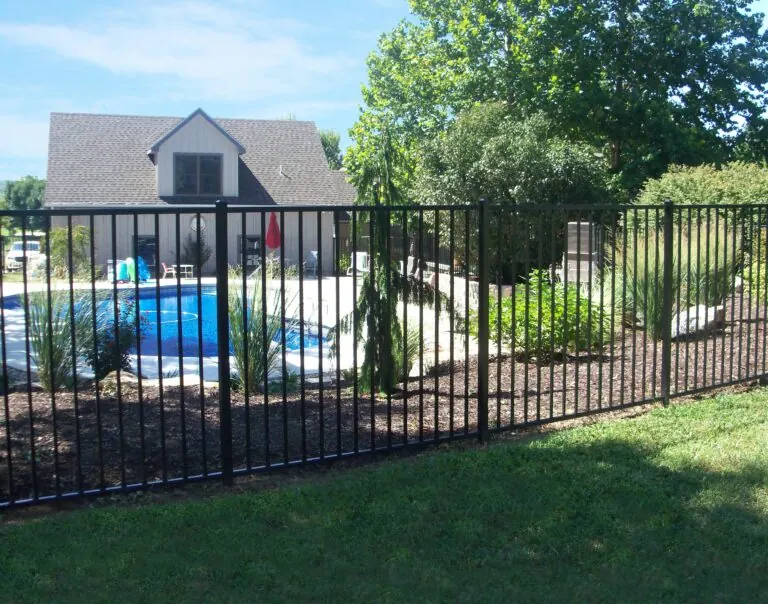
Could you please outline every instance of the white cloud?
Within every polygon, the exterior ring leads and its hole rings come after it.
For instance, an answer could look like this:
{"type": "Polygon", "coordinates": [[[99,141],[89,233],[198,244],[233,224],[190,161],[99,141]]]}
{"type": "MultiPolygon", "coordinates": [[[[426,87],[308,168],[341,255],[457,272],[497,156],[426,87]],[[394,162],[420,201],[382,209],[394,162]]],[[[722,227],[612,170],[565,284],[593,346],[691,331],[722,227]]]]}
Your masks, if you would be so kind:
{"type": "Polygon", "coordinates": [[[252,4],[236,3],[228,7],[190,0],[172,2],[147,4],[101,14],[97,19],[74,25],[58,25],[0,22],[0,36],[16,44],[51,51],[62,57],[95,65],[117,74],[155,76],[150,85],[162,87],[165,97],[169,90],[198,99],[212,99],[234,101],[263,99],[275,95],[306,93],[327,85],[329,78],[356,64],[346,55],[317,52],[300,43],[297,34],[306,27],[293,20],[260,18],[252,4]]]}
{"type": "Polygon", "coordinates": [[[32,120],[11,115],[0,115],[0,157],[7,158],[20,158],[25,159],[45,157],[47,152],[49,126],[47,121],[32,120]]]}

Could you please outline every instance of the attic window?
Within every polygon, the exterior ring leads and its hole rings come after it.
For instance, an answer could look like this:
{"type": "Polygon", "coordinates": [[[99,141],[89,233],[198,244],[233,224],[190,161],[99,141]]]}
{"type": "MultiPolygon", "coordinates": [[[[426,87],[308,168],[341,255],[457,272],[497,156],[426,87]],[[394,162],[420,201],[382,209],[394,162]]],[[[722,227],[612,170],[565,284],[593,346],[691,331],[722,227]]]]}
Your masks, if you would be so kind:
{"type": "Polygon", "coordinates": [[[174,195],[222,195],[223,167],[223,160],[222,155],[214,154],[197,154],[175,153],[174,158],[174,195]]]}

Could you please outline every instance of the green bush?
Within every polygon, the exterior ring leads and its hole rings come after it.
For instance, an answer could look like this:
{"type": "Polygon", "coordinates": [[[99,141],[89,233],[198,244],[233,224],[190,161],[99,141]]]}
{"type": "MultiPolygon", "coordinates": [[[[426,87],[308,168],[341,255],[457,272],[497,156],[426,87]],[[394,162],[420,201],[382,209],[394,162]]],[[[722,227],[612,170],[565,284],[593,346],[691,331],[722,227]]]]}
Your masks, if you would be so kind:
{"type": "Polygon", "coordinates": [[[234,385],[250,392],[260,391],[270,371],[278,366],[282,348],[276,343],[282,326],[281,315],[281,296],[279,290],[263,291],[260,277],[249,281],[249,292],[244,296],[241,291],[231,288],[229,300],[229,334],[236,374],[234,385]],[[264,304],[266,296],[266,316],[264,312],[264,304]]]}
{"type": "Polygon", "coordinates": [[[668,199],[677,204],[705,204],[715,206],[726,204],[762,204],[768,202],[768,166],[742,162],[732,162],[719,168],[713,165],[690,166],[673,166],[658,179],[651,179],[646,182],[637,200],[638,205],[654,205],[661,204],[668,199]]]}
{"type": "Polygon", "coordinates": [[[751,299],[753,307],[758,307],[765,306],[768,301],[768,262],[762,255],[759,262],[756,256],[746,262],[742,272],[742,276],[744,284],[744,294],[747,301],[751,299]]]}
{"type": "MultiPolygon", "coordinates": [[[[758,211],[759,204],[768,203],[768,165],[740,162],[732,162],[719,168],[712,165],[690,166],[673,166],[661,178],[647,180],[636,202],[638,206],[661,205],[668,199],[678,206],[699,204],[712,206],[713,210],[709,212],[710,227],[715,219],[715,213],[719,211],[721,224],[725,214],[731,226],[736,219],[741,222],[741,238],[747,242],[750,222],[757,224],[764,221],[758,211]],[[725,204],[735,204],[748,206],[740,210],[719,209],[725,204]]],[[[642,230],[645,220],[645,213],[641,211],[628,213],[627,225],[632,228],[636,221],[642,230]]],[[[650,212],[648,219],[650,228],[661,228],[663,213],[650,212]]],[[[689,215],[687,211],[674,211],[675,224],[682,222],[686,226],[689,215]]],[[[692,223],[696,223],[700,215],[703,224],[707,219],[707,210],[691,212],[692,223]]]]}
{"type": "MultiPolygon", "coordinates": [[[[630,320],[635,319],[641,323],[652,338],[660,339],[664,333],[663,310],[663,294],[664,266],[663,259],[664,241],[662,236],[654,233],[638,238],[637,245],[631,240],[626,243],[626,247],[615,251],[615,287],[614,294],[618,311],[621,316],[630,320]]],[[[678,292],[681,286],[679,266],[680,258],[675,253],[673,257],[672,272],[672,292],[678,292]]]]}
{"type": "Polygon", "coordinates": [[[204,233],[199,234],[200,239],[198,243],[198,233],[190,233],[184,241],[181,253],[180,262],[183,264],[189,264],[198,268],[198,272],[206,264],[213,254],[213,250],[207,242],[204,233]]]}
{"type": "MultiPolygon", "coordinates": [[[[72,243],[71,252],[73,277],[81,276],[90,278],[90,268],[91,264],[90,249],[91,240],[89,228],[81,225],[73,225],[71,235],[72,243]]],[[[68,278],[70,268],[69,255],[70,257],[69,230],[66,226],[50,230],[50,264],[52,274],[59,278],[68,278]]]]}
{"type": "MultiPolygon", "coordinates": [[[[546,271],[535,270],[530,273],[526,284],[518,284],[514,296],[502,298],[500,316],[497,301],[491,300],[489,311],[490,340],[498,343],[500,321],[501,343],[510,345],[516,354],[536,358],[543,361],[567,352],[595,352],[601,349],[611,334],[610,309],[599,306],[599,286],[593,286],[591,304],[587,289],[558,282],[553,284],[546,271]]],[[[477,315],[470,324],[470,333],[477,335],[477,315]]]]}
{"type": "Polygon", "coordinates": [[[345,274],[351,265],[351,258],[349,254],[341,253],[337,261],[339,274],[345,274]]]}
{"type": "MultiPolygon", "coordinates": [[[[33,358],[37,366],[42,387],[50,392],[72,384],[76,369],[73,365],[73,346],[75,362],[82,360],[92,369],[98,380],[118,369],[130,370],[130,349],[135,346],[137,340],[135,302],[127,296],[119,298],[118,313],[119,339],[116,335],[113,299],[100,296],[96,305],[96,329],[94,334],[93,307],[90,296],[81,296],[74,299],[74,307],[70,303],[69,292],[53,291],[48,304],[48,294],[44,292],[29,294],[30,338],[33,358]]],[[[143,328],[139,325],[139,335],[143,328]]]]}
{"type": "Polygon", "coordinates": [[[75,300],[75,315],[78,333],[78,354],[93,371],[98,381],[114,371],[121,370],[128,371],[132,369],[130,362],[130,350],[136,346],[138,339],[142,336],[145,320],[139,317],[138,333],[136,322],[136,303],[131,294],[120,292],[118,296],[117,312],[115,312],[114,299],[111,294],[97,294],[95,310],[95,333],[94,329],[94,306],[90,295],[82,295],[75,300]]]}

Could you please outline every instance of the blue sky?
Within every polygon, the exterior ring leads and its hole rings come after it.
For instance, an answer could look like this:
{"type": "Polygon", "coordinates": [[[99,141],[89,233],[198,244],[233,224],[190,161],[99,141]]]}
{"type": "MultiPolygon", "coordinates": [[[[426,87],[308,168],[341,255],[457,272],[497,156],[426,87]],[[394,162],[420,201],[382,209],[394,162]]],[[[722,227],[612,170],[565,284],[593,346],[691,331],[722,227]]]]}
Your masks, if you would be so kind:
{"type": "MultiPolygon", "coordinates": [[[[279,118],[291,113],[342,133],[345,144],[347,130],[355,121],[361,100],[360,86],[366,80],[365,57],[376,45],[377,37],[409,14],[406,0],[31,0],[0,0],[0,181],[30,174],[45,177],[49,112],[60,111],[185,116],[199,106],[215,117],[279,118]]],[[[759,0],[753,7],[768,14],[768,0],[759,0]]]]}

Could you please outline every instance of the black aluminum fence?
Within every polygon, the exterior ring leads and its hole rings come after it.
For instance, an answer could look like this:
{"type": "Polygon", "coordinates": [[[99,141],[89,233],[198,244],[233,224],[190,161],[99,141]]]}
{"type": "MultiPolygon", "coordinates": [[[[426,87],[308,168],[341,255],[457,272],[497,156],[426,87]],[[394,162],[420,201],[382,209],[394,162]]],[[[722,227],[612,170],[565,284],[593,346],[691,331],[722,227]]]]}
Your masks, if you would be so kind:
{"type": "Polygon", "coordinates": [[[230,483],[241,474],[403,448],[551,422],[724,386],[765,376],[768,293],[768,206],[500,206],[484,203],[434,207],[276,207],[176,206],[0,212],[16,223],[15,239],[31,239],[30,222],[45,222],[39,256],[30,253],[1,273],[0,508],[214,478],[230,483]],[[343,230],[367,234],[348,238],[349,250],[344,249],[343,230]]]}

